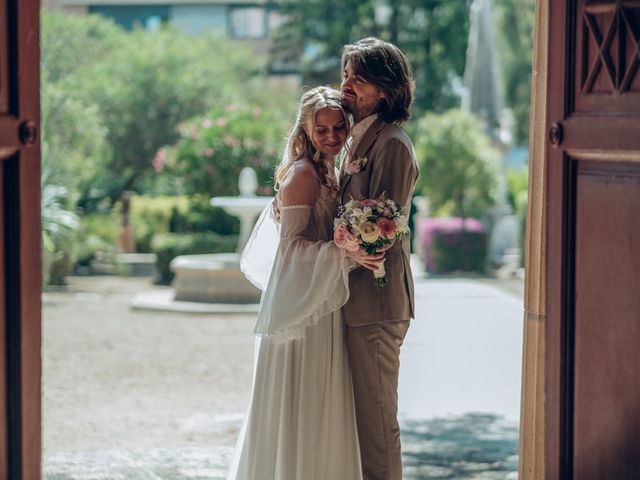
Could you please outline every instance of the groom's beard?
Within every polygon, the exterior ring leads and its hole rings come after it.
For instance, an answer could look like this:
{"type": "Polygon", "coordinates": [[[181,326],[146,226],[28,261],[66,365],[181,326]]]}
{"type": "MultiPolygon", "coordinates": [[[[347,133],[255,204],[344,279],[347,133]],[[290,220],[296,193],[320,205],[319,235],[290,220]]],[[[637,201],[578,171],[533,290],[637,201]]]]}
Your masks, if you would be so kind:
{"type": "Polygon", "coordinates": [[[360,97],[356,97],[353,103],[343,101],[342,104],[344,109],[348,112],[352,114],[356,123],[362,120],[368,116],[378,111],[379,107],[379,101],[367,101],[360,97]]]}

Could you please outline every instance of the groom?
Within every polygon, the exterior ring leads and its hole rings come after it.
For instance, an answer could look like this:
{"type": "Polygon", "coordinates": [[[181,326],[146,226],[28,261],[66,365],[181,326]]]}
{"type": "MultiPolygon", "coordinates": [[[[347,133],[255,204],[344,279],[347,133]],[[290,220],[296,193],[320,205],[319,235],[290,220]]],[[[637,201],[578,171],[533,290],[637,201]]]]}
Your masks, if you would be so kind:
{"type": "MultiPolygon", "coordinates": [[[[400,435],[397,419],[397,394],[400,348],[414,313],[414,292],[410,261],[410,236],[405,236],[386,251],[385,264],[388,284],[385,288],[376,287],[371,270],[361,267],[352,271],[349,278],[350,298],[343,308],[346,325],[347,350],[353,379],[356,413],[364,480],[398,480],[402,478],[400,435]]],[[[343,107],[354,115],[355,125],[352,130],[350,152],[341,165],[341,200],[343,204],[350,199],[376,198],[383,194],[405,208],[406,215],[419,173],[412,142],[398,125],[408,119],[413,97],[414,84],[411,68],[404,54],[393,44],[374,38],[367,38],[344,47],[342,58],[343,79],[341,86],[343,107]]]]}

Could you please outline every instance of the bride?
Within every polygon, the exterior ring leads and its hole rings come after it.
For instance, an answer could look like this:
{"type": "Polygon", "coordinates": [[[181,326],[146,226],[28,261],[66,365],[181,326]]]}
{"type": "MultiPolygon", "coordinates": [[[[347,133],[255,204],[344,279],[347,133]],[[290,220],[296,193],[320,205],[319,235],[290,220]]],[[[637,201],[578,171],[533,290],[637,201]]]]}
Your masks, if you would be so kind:
{"type": "Polygon", "coordinates": [[[368,255],[361,251],[352,253],[337,247],[333,241],[333,220],[337,213],[338,185],[335,162],[349,132],[349,119],[342,108],[340,91],[318,86],[302,95],[295,125],[289,137],[284,158],[276,173],[277,200],[281,226],[276,227],[268,208],[264,211],[243,254],[242,269],[249,278],[264,289],[255,332],[258,336],[256,351],[253,391],[248,413],[238,441],[228,480],[361,480],[362,476],[354,409],[352,384],[344,340],[344,326],[340,308],[348,299],[348,273],[359,264],[374,270],[384,261],[382,254],[368,255]],[[259,232],[279,228],[279,240],[272,266],[263,253],[266,245],[259,232]],[[259,279],[261,269],[270,273],[259,279]]]}

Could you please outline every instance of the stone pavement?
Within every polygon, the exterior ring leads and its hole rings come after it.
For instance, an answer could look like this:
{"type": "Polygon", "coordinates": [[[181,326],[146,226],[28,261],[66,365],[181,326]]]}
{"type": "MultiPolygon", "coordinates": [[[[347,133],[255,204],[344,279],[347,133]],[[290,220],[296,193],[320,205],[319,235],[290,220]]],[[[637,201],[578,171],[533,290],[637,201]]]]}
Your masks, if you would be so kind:
{"type": "MultiPolygon", "coordinates": [[[[127,303],[137,291],[153,289],[146,280],[112,277],[75,278],[67,291],[44,294],[43,355],[44,377],[44,479],[49,480],[105,480],[118,479],[223,480],[250,391],[253,345],[251,334],[254,318],[246,315],[203,315],[133,311],[127,303]]],[[[516,478],[522,311],[519,296],[496,287],[489,281],[416,278],[417,314],[403,347],[400,386],[400,414],[406,479],[463,479],[486,480],[516,478]]]]}
{"type": "MultiPolygon", "coordinates": [[[[469,414],[458,417],[442,418],[421,421],[402,421],[402,433],[405,480],[438,479],[502,480],[513,477],[513,472],[517,471],[517,426],[489,414],[469,414]]],[[[157,480],[161,479],[190,480],[224,480],[233,452],[232,446],[121,451],[70,452],[59,453],[45,457],[45,480],[157,480]]]]}
{"type": "Polygon", "coordinates": [[[417,318],[413,320],[401,352],[401,370],[399,390],[399,414],[412,418],[427,418],[464,414],[468,412],[487,412],[503,416],[516,423],[519,419],[523,312],[521,299],[490,284],[468,279],[416,279],[416,311],[417,318]]]}

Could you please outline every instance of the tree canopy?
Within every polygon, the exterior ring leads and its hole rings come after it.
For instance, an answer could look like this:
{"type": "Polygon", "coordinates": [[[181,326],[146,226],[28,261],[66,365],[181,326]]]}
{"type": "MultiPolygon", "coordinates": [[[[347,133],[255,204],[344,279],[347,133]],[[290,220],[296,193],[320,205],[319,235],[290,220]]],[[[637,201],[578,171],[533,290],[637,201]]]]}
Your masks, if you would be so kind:
{"type": "Polygon", "coordinates": [[[459,104],[459,99],[455,90],[456,83],[463,75],[469,24],[469,0],[400,0],[383,3],[373,0],[328,0],[318,1],[279,0],[277,4],[287,19],[275,36],[272,57],[279,61],[299,60],[304,84],[338,83],[341,75],[339,62],[343,46],[367,36],[377,36],[395,44],[404,51],[412,65],[416,81],[416,97],[414,108],[416,114],[429,110],[443,111],[459,104]]]}
{"type": "Polygon", "coordinates": [[[79,203],[89,210],[106,198],[112,205],[125,190],[134,190],[153,174],[152,162],[161,147],[174,143],[179,137],[178,124],[203,113],[214,104],[252,99],[254,91],[264,89],[266,66],[251,54],[245,46],[211,36],[189,37],[167,28],[154,32],[139,30],[125,32],[110,21],[96,16],[71,16],[44,10],[42,25],[42,78],[45,112],[43,120],[44,162],[48,162],[47,155],[55,155],[55,169],[73,172],[82,180],[79,203]],[[73,134],[80,143],[64,140],[73,134]],[[90,174],[97,168],[101,169],[99,175],[90,174]]]}
{"type": "MultiPolygon", "coordinates": [[[[299,63],[304,84],[338,83],[340,78],[339,61],[343,45],[371,35],[393,42],[406,53],[413,67],[416,81],[416,96],[413,111],[416,118],[426,111],[441,112],[460,105],[459,92],[465,67],[471,0],[400,0],[381,2],[377,0],[277,0],[277,4],[287,19],[275,35],[271,59],[283,63],[299,63]]],[[[515,118],[515,143],[526,144],[528,138],[533,25],[535,16],[535,0],[494,0],[494,10],[501,89],[505,105],[513,110],[515,118]]]]}
{"type": "Polygon", "coordinates": [[[448,214],[461,217],[474,217],[481,218],[494,203],[497,185],[497,172],[499,153],[492,145],[476,117],[469,113],[455,108],[442,114],[428,113],[420,118],[417,138],[415,139],[416,151],[421,170],[416,190],[424,194],[429,198],[431,210],[437,214],[448,214]]]}
{"type": "Polygon", "coordinates": [[[503,92],[506,104],[513,110],[515,122],[515,140],[517,144],[528,144],[531,91],[531,79],[533,40],[535,13],[535,0],[495,0],[498,49],[499,58],[502,72],[503,92]]]}

